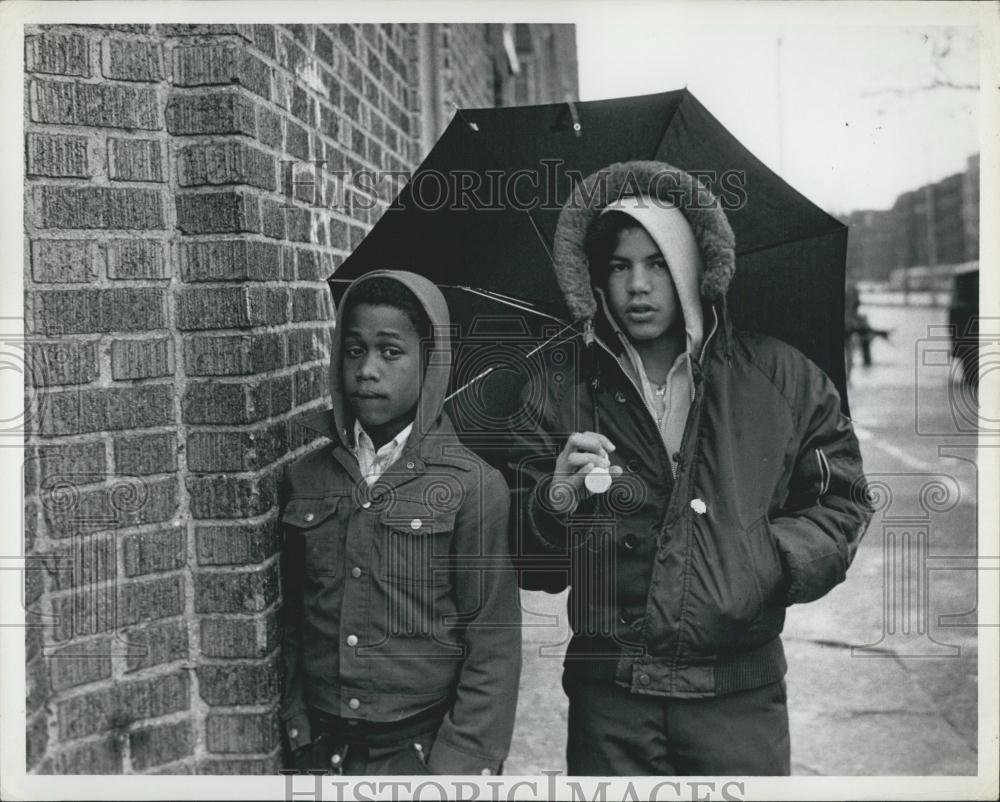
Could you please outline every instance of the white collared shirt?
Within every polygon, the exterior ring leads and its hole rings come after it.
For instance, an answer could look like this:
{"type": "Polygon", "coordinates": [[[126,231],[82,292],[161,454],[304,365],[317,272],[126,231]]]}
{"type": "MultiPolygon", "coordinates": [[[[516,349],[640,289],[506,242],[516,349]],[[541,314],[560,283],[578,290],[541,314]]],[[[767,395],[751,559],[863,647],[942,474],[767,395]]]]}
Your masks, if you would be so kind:
{"type": "Polygon", "coordinates": [[[355,420],[354,429],[355,446],[353,452],[358,460],[360,473],[364,478],[369,487],[373,485],[378,479],[401,455],[413,426],[412,422],[407,426],[392,439],[377,450],[368,434],[364,430],[359,421],[355,420]]]}

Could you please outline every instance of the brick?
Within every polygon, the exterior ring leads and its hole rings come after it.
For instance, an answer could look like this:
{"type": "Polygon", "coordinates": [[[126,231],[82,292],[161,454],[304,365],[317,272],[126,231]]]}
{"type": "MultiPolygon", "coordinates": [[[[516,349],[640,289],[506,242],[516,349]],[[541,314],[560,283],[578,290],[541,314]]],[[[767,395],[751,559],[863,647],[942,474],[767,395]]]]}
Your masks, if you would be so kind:
{"type": "Polygon", "coordinates": [[[27,341],[26,346],[29,358],[31,386],[38,388],[62,385],[72,385],[85,384],[95,381],[99,375],[97,342],[74,342],[70,341],[52,342],[27,341]]]}
{"type": "Polygon", "coordinates": [[[49,659],[43,654],[39,653],[26,661],[25,672],[26,712],[28,716],[44,706],[51,692],[49,680],[49,659]]]}
{"type": "Polygon", "coordinates": [[[87,141],[85,137],[28,133],[27,138],[27,175],[32,176],[63,177],[90,177],[92,173],[89,167],[87,141]]]}
{"type": "Polygon", "coordinates": [[[110,730],[117,730],[121,735],[132,722],[161,716],[187,709],[190,703],[190,684],[186,674],[179,673],[160,676],[148,679],[123,682],[114,687],[79,695],[60,702],[57,706],[58,723],[60,738],[64,740],[81,737],[110,730]]]}
{"type": "Polygon", "coordinates": [[[169,279],[168,267],[164,255],[164,246],[162,240],[146,239],[118,239],[107,241],[107,266],[109,278],[117,280],[156,280],[169,279]]]}
{"type": "Polygon", "coordinates": [[[142,82],[158,82],[164,78],[163,68],[162,49],[159,43],[137,40],[117,38],[108,38],[102,42],[102,70],[104,77],[119,80],[142,82]]]}
{"type": "Polygon", "coordinates": [[[193,335],[185,338],[185,371],[188,376],[221,376],[258,374],[281,367],[284,365],[282,336],[277,334],[255,334],[251,335],[193,335]]]}
{"type": "Polygon", "coordinates": [[[53,755],[53,769],[51,773],[65,775],[107,775],[123,773],[122,748],[122,739],[116,736],[111,736],[88,742],[78,746],[61,749],[53,755]]]}
{"type": "Polygon", "coordinates": [[[286,151],[291,155],[302,160],[308,160],[310,157],[309,140],[309,133],[307,129],[290,120],[286,120],[286,151]]]}
{"type": "Polygon", "coordinates": [[[30,72],[55,74],[65,76],[89,77],[91,75],[89,53],[89,40],[83,35],[48,32],[42,35],[25,37],[25,46],[26,70],[30,72]]]}
{"type": "Polygon", "coordinates": [[[293,87],[291,111],[294,116],[310,127],[314,127],[316,122],[315,101],[303,86],[297,85],[293,87]]]}
{"type": "Polygon", "coordinates": [[[209,752],[216,753],[233,753],[240,754],[269,752],[278,745],[280,738],[277,715],[273,711],[266,713],[242,713],[210,714],[206,721],[206,745],[209,752]]]}
{"type": "Polygon", "coordinates": [[[299,371],[294,376],[294,388],[293,406],[300,406],[322,397],[328,392],[328,370],[326,366],[322,365],[299,371]]]}
{"type": "Polygon", "coordinates": [[[44,186],[34,189],[35,208],[40,211],[39,227],[46,228],[112,229],[137,230],[164,229],[163,193],[156,190],[132,188],[44,186]]]}
{"type": "Polygon", "coordinates": [[[325,135],[335,140],[337,139],[339,130],[339,118],[334,110],[326,106],[322,106],[320,112],[320,131],[325,135]]]}
{"type": "Polygon", "coordinates": [[[176,197],[177,225],[184,234],[260,232],[260,214],[256,196],[242,192],[212,192],[192,195],[187,194],[176,197]]]}
{"type": "Polygon", "coordinates": [[[151,580],[137,581],[122,585],[118,595],[118,625],[130,626],[143,622],[183,615],[185,606],[184,597],[184,577],[179,574],[151,580]]]}
{"type": "Polygon", "coordinates": [[[277,239],[284,239],[286,230],[285,223],[284,206],[277,201],[271,199],[261,198],[262,232],[265,236],[277,239]]]}
{"type": "Polygon", "coordinates": [[[74,537],[67,547],[62,545],[55,547],[46,555],[52,580],[51,589],[55,591],[84,589],[87,593],[86,586],[109,582],[115,579],[117,572],[115,542],[111,537],[74,537]]]}
{"type": "Polygon", "coordinates": [[[47,711],[43,710],[27,720],[26,731],[26,767],[29,772],[37,768],[45,755],[48,743],[48,732],[47,711]]]}
{"type": "Polygon", "coordinates": [[[120,331],[145,331],[165,327],[165,291],[151,288],[119,288],[121,289],[39,291],[35,295],[38,302],[39,316],[45,333],[51,335],[101,333],[120,331]]]}
{"type": "Polygon", "coordinates": [[[112,180],[128,181],[164,182],[164,165],[163,146],[157,140],[143,140],[110,138],[108,142],[109,164],[109,175],[112,180]]]}
{"type": "Polygon", "coordinates": [[[277,502],[273,478],[268,476],[256,477],[245,477],[221,475],[201,476],[195,475],[187,477],[185,481],[191,498],[191,513],[196,519],[246,518],[264,514],[270,511],[277,502]]]}
{"type": "Polygon", "coordinates": [[[173,477],[156,480],[146,480],[136,477],[114,477],[110,483],[98,488],[85,490],[61,484],[51,499],[43,499],[45,518],[50,527],[49,536],[56,538],[62,538],[87,532],[101,531],[169,520],[177,510],[177,480],[173,477]]]}
{"type": "Polygon", "coordinates": [[[349,226],[346,222],[335,219],[329,219],[329,242],[332,247],[342,250],[348,250],[350,241],[349,226]]]}
{"type": "Polygon", "coordinates": [[[314,242],[313,233],[313,219],[311,210],[300,208],[286,208],[286,235],[289,240],[300,242],[310,243],[314,242]]]}
{"type": "Polygon", "coordinates": [[[210,570],[202,570],[195,574],[195,611],[199,613],[238,613],[259,612],[270,606],[278,598],[278,567],[276,562],[267,567],[246,571],[210,570]]]}
{"type": "Polygon", "coordinates": [[[258,106],[257,111],[257,123],[260,141],[269,146],[280,149],[282,147],[283,135],[282,118],[278,114],[267,109],[262,106],[258,106]]]}
{"type": "Polygon", "coordinates": [[[123,630],[123,635],[129,645],[126,657],[126,672],[128,673],[173,661],[187,659],[189,655],[189,647],[187,625],[184,620],[154,622],[123,630]]]}
{"type": "Polygon", "coordinates": [[[234,44],[224,43],[174,48],[174,85],[187,87],[238,83],[267,99],[271,98],[270,83],[271,70],[268,66],[243,48],[234,44]]]}
{"type": "Polygon", "coordinates": [[[296,329],[288,333],[289,364],[292,365],[321,360],[325,362],[329,360],[330,336],[328,328],[319,328],[296,329]]]}
{"type": "Polygon", "coordinates": [[[52,626],[51,637],[54,642],[63,642],[75,637],[81,637],[111,632],[116,628],[115,613],[115,596],[113,587],[91,587],[80,589],[76,592],[53,600],[52,604],[55,620],[52,626]]]}
{"type": "Polygon", "coordinates": [[[151,532],[127,534],[122,540],[124,570],[127,577],[132,577],[181,568],[186,564],[186,532],[179,527],[151,532]]]}
{"type": "Polygon", "coordinates": [[[161,724],[136,730],[130,733],[130,749],[131,761],[134,768],[141,770],[175,761],[193,754],[195,741],[190,721],[185,720],[180,722],[169,724],[161,724]]]}
{"type": "Polygon", "coordinates": [[[340,24],[336,26],[337,28],[337,34],[340,42],[348,51],[353,54],[356,48],[356,34],[353,26],[348,24],[340,24]]]}
{"type": "Polygon", "coordinates": [[[50,394],[40,422],[40,434],[47,436],[134,429],[173,425],[173,401],[174,395],[172,386],[162,384],[127,387],[69,391],[50,394]]]}
{"type": "Polygon", "coordinates": [[[200,697],[210,705],[227,706],[265,704],[274,700],[280,694],[280,676],[278,667],[274,659],[259,663],[243,663],[236,665],[232,663],[200,665],[197,669],[200,697]]]}
{"type": "Polygon", "coordinates": [[[274,25],[250,25],[251,38],[255,46],[263,52],[273,58],[276,53],[274,25]]]}
{"type": "Polygon", "coordinates": [[[278,246],[272,243],[242,240],[183,242],[179,245],[179,257],[182,279],[186,282],[237,280],[271,281],[279,279],[279,255],[278,246]]]}
{"type": "Polygon", "coordinates": [[[94,252],[94,242],[85,240],[32,240],[31,245],[31,256],[32,278],[37,283],[86,283],[94,280],[97,276],[94,252]]]}
{"type": "Polygon", "coordinates": [[[228,760],[222,759],[204,760],[199,762],[196,769],[196,773],[202,775],[217,775],[268,776],[277,775],[284,766],[279,757],[275,755],[267,758],[255,759],[236,759],[228,760]]]}
{"type": "Polygon", "coordinates": [[[333,40],[322,31],[317,29],[315,33],[315,39],[314,52],[320,59],[328,65],[334,66],[333,40]]]}
{"type": "Polygon", "coordinates": [[[320,289],[307,288],[295,288],[291,290],[292,304],[292,322],[327,320],[332,316],[328,310],[329,290],[324,287],[320,289]]]}
{"type": "Polygon", "coordinates": [[[257,428],[253,430],[194,431],[188,435],[187,443],[188,467],[189,471],[210,473],[250,471],[265,467],[278,459],[288,451],[286,426],[283,422],[275,426],[257,428]]]}
{"type": "Polygon", "coordinates": [[[189,383],[182,400],[182,418],[185,423],[198,424],[247,424],[275,416],[290,409],[292,405],[292,376],[280,376],[261,380],[255,383],[210,381],[189,383]]]}
{"type": "Polygon", "coordinates": [[[142,476],[153,474],[174,472],[177,468],[177,435],[173,432],[161,434],[143,435],[130,434],[114,439],[114,461],[116,470],[119,475],[142,476]]]}
{"type": "Polygon", "coordinates": [[[275,176],[275,158],[268,154],[243,142],[210,142],[190,145],[180,149],[177,160],[179,186],[183,187],[228,184],[245,184],[273,191],[277,187],[275,176]]]}
{"type": "Polygon", "coordinates": [[[251,41],[251,26],[239,24],[228,24],[212,23],[210,24],[161,24],[157,26],[157,32],[163,36],[219,36],[225,34],[234,34],[251,41]]]}
{"type": "Polygon", "coordinates": [[[182,330],[199,330],[225,328],[247,328],[257,326],[274,326],[287,321],[285,290],[259,287],[234,287],[185,287],[177,293],[178,304],[177,327],[182,330]]]}
{"type": "Polygon", "coordinates": [[[295,272],[294,263],[295,257],[293,248],[287,245],[283,245],[281,249],[282,275],[282,280],[291,282],[295,280],[295,272]]]}
{"type": "Polygon", "coordinates": [[[281,630],[277,612],[271,612],[262,619],[256,616],[249,618],[245,616],[237,617],[214,616],[201,618],[201,654],[207,658],[252,658],[263,657],[271,653],[278,647],[281,637],[281,630]]]}
{"type": "Polygon", "coordinates": [[[87,644],[75,643],[52,652],[48,658],[52,689],[59,691],[111,678],[111,643],[109,638],[104,637],[87,644]]]}
{"type": "MultiPolygon", "coordinates": [[[[255,103],[249,98],[237,92],[228,91],[193,95],[176,93],[169,99],[166,109],[166,127],[171,134],[180,135],[222,134],[230,133],[255,135],[255,103]]],[[[262,131],[261,140],[267,142],[262,131]]],[[[261,108],[258,113],[265,114],[261,108]]]]}
{"type": "Polygon", "coordinates": [[[52,124],[151,130],[159,130],[162,126],[159,98],[153,89],[146,87],[123,86],[118,84],[67,82],[63,81],[35,80],[29,85],[31,121],[52,124]]]}
{"type": "Polygon", "coordinates": [[[128,380],[154,378],[170,375],[174,373],[172,340],[165,338],[138,340],[114,340],[111,346],[112,376],[114,380],[128,380]]]}
{"type": "Polygon", "coordinates": [[[297,249],[296,254],[296,275],[299,280],[304,281],[318,281],[323,278],[322,272],[321,261],[318,252],[307,249],[297,249]]]}
{"type": "Polygon", "coordinates": [[[200,524],[196,526],[195,531],[198,565],[205,566],[260,564],[275,554],[279,548],[277,525],[272,519],[258,524],[200,524]]]}
{"type": "Polygon", "coordinates": [[[34,487],[36,483],[50,483],[55,477],[79,475],[104,475],[107,471],[107,462],[104,441],[100,441],[59,444],[46,443],[26,448],[25,463],[26,485],[34,487]]]}

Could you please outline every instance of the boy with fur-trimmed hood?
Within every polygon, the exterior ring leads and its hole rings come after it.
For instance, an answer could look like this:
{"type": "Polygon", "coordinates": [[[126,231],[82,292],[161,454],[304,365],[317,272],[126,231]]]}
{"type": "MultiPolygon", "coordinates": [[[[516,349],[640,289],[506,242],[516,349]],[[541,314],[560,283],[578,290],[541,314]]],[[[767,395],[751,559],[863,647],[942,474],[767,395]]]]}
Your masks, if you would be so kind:
{"type": "Polygon", "coordinates": [[[331,441],[292,463],[282,488],[281,522],[285,537],[282,575],[285,604],[283,717],[294,769],[342,774],[498,774],[510,745],[520,670],[520,605],[507,542],[509,492],[501,474],[461,445],[443,407],[451,368],[448,308],[440,291],[427,279],[405,271],[372,271],[351,284],[342,299],[333,336],[330,379],[333,408],[305,422],[331,441]]]}
{"type": "Polygon", "coordinates": [[[541,586],[553,592],[570,583],[569,614],[574,634],[567,650],[563,683],[569,698],[568,772],[580,775],[784,775],[790,771],[784,656],[780,636],[787,605],[815,600],[843,580],[870,518],[857,441],[830,379],[796,349],[772,338],[733,330],[724,297],[735,268],[734,234],[716,198],[688,174],[658,161],[612,165],[584,180],[560,214],[555,245],[556,276],[574,318],[583,322],[588,354],[561,382],[550,382],[540,403],[523,395],[537,427],[519,435],[511,464],[515,537],[524,565],[553,565],[541,586]]]}

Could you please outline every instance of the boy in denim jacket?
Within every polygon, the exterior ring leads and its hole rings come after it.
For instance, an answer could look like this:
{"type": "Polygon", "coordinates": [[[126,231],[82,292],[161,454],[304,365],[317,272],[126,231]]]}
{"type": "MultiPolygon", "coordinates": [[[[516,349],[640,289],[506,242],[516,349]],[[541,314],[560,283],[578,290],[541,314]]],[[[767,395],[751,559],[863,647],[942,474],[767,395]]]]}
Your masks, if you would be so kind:
{"type": "Polygon", "coordinates": [[[330,379],[333,408],[305,422],[331,440],[292,463],[281,488],[281,522],[284,534],[283,585],[285,604],[283,719],[295,769],[350,774],[490,774],[499,772],[510,745],[520,670],[520,607],[507,542],[509,491],[501,474],[461,445],[443,408],[450,372],[449,314],[444,298],[432,283],[414,273],[378,270],[353,282],[341,301],[333,337],[330,379]]]}

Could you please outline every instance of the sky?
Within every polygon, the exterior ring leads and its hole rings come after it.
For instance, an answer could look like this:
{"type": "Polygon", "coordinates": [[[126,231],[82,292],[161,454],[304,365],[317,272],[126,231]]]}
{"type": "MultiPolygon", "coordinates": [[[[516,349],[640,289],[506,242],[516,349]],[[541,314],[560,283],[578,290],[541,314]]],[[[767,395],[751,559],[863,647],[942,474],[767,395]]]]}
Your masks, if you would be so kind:
{"type": "MultiPolygon", "coordinates": [[[[899,194],[965,169],[967,156],[979,150],[979,92],[975,90],[898,91],[931,84],[936,74],[933,47],[948,30],[941,27],[769,25],[765,26],[689,24],[654,7],[632,7],[629,19],[578,20],[577,41],[581,101],[670,90],[685,86],[757,156],[803,194],[828,211],[839,214],[858,209],[889,208],[899,194]]],[[[978,45],[968,29],[952,28],[952,52],[938,62],[952,82],[978,84],[978,45]]]]}

